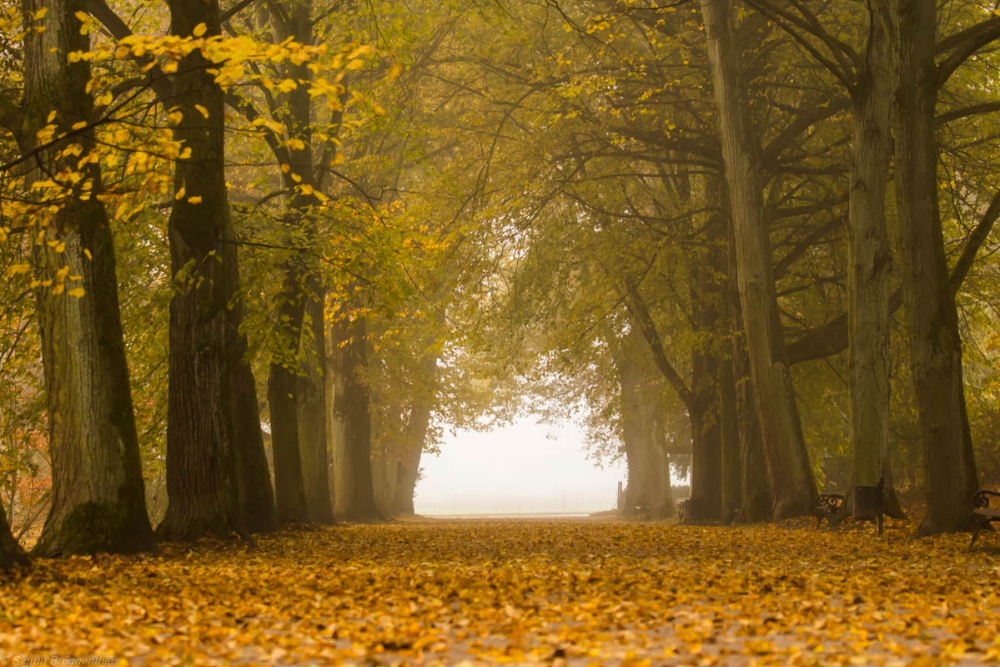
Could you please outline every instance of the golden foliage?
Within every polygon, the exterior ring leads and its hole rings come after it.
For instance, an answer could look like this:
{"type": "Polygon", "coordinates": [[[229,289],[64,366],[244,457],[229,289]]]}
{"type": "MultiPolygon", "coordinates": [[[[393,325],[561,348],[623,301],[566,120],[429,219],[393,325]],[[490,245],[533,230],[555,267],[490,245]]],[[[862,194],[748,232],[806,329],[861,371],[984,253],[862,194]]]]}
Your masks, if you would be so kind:
{"type": "Polygon", "coordinates": [[[264,537],[256,551],[237,544],[203,543],[192,549],[169,545],[158,555],[37,562],[32,571],[0,584],[0,656],[108,656],[139,664],[398,664],[475,663],[616,664],[877,664],[892,665],[996,662],[1000,653],[1000,563],[991,551],[967,552],[965,534],[916,541],[895,528],[879,539],[868,526],[831,532],[784,526],[730,528],[590,522],[443,522],[335,527],[264,537]]]}

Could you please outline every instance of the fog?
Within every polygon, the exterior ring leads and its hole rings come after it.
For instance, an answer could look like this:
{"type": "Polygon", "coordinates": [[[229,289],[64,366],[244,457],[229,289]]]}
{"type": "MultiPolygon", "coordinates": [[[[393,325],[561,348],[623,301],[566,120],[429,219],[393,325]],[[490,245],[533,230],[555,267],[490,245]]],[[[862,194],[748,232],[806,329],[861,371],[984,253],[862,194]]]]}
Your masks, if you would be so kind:
{"type": "Polygon", "coordinates": [[[624,463],[618,463],[599,468],[584,450],[584,434],[576,424],[568,422],[557,425],[540,424],[536,418],[526,417],[507,427],[484,433],[466,431],[448,432],[438,456],[425,454],[422,460],[422,476],[417,485],[415,497],[415,512],[425,515],[499,514],[580,514],[615,508],[618,481],[625,481],[624,463]]]}

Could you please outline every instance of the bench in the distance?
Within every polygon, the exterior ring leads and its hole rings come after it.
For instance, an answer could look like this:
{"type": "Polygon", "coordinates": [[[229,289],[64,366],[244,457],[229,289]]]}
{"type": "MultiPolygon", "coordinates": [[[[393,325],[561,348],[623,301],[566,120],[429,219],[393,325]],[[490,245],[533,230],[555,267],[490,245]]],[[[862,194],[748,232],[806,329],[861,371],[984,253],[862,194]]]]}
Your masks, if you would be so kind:
{"type": "Polygon", "coordinates": [[[973,547],[977,539],[979,532],[995,521],[1000,521],[1000,493],[987,490],[980,490],[975,494],[973,503],[974,508],[970,516],[974,530],[970,545],[970,549],[973,547]],[[991,499],[993,499],[993,503],[991,506],[991,499]]]}
{"type": "Polygon", "coordinates": [[[817,519],[816,528],[819,528],[823,519],[826,518],[829,522],[832,516],[838,512],[843,506],[845,499],[844,495],[836,494],[822,494],[818,496],[817,503],[814,510],[814,515],[817,519]]]}

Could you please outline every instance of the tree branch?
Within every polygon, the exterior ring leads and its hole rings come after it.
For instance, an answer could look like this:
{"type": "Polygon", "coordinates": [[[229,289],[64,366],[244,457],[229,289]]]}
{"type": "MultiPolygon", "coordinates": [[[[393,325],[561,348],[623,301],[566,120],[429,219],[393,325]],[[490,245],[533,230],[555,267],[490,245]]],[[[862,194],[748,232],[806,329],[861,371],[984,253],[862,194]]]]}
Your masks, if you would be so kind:
{"type": "Polygon", "coordinates": [[[938,125],[942,125],[952,121],[975,115],[993,112],[1000,111],[1000,101],[993,101],[968,106],[946,112],[937,116],[934,122],[938,125]]]}
{"type": "Polygon", "coordinates": [[[941,88],[958,67],[984,46],[1000,37],[1000,17],[995,16],[941,40],[934,49],[939,53],[951,53],[939,63],[937,69],[937,86],[941,88]]]}
{"type": "MultiPolygon", "coordinates": [[[[109,6],[105,0],[85,0],[86,11],[103,25],[118,42],[134,34],[129,27],[109,6]]],[[[156,64],[146,72],[144,81],[155,93],[161,104],[166,107],[170,106],[173,96],[173,87],[169,79],[156,64]]],[[[151,57],[136,57],[132,57],[142,68],[156,62],[151,57]]]]}
{"type": "Polygon", "coordinates": [[[997,219],[1000,215],[1000,190],[994,196],[983,216],[970,234],[959,258],[949,278],[949,285],[953,296],[957,293],[972,267],[978,252],[988,237],[997,219]]]}
{"type": "Polygon", "coordinates": [[[667,358],[659,335],[645,303],[642,299],[635,284],[630,280],[626,280],[625,285],[628,297],[625,305],[632,316],[633,323],[639,326],[652,352],[654,360],[667,381],[677,393],[681,400],[689,410],[693,409],[695,401],[693,393],[667,358]]]}
{"type": "Polygon", "coordinates": [[[837,98],[821,106],[816,106],[801,112],[763,149],[761,157],[765,166],[772,167],[783,152],[792,145],[801,135],[818,122],[824,120],[849,107],[849,101],[844,98],[837,98]]]}

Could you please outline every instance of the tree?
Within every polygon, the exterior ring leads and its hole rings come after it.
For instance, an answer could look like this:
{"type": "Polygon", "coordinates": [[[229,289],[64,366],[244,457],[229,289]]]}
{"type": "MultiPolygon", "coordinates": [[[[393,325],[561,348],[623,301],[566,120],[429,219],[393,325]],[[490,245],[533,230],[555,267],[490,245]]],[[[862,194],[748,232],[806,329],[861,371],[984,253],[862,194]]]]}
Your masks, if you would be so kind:
{"type": "MultiPolygon", "coordinates": [[[[892,513],[901,517],[889,470],[890,374],[890,306],[889,285],[893,257],[889,245],[886,204],[890,157],[890,114],[892,87],[892,22],[888,2],[875,1],[868,4],[862,33],[864,42],[859,55],[851,45],[826,30],[821,20],[801,2],[788,8],[778,3],[754,2],[759,9],[791,35],[848,90],[852,109],[851,176],[848,223],[848,306],[847,321],[849,388],[851,404],[851,489],[856,485],[874,486],[883,478],[888,486],[892,513]]],[[[854,500],[848,499],[848,509],[854,500]]]]}
{"type": "Polygon", "coordinates": [[[923,535],[966,528],[978,482],[964,395],[962,347],[953,292],[949,283],[938,197],[938,154],[935,125],[938,90],[953,70],[979,47],[979,39],[954,46],[940,68],[935,61],[937,24],[936,4],[928,0],[899,0],[894,6],[894,18],[898,25],[895,130],[896,192],[900,218],[903,289],[911,370],[918,409],[927,491],[928,512],[919,530],[923,535]]]}
{"type": "Polygon", "coordinates": [[[93,102],[89,94],[90,68],[86,61],[70,62],[69,53],[88,50],[89,40],[79,18],[83,2],[26,2],[25,23],[32,26],[25,39],[25,80],[21,150],[34,169],[28,184],[49,194],[31,214],[44,243],[36,243],[35,257],[39,277],[38,301],[48,403],[53,486],[52,506],[35,552],[49,556],[113,551],[130,552],[152,549],[154,539],[148,519],[118,300],[113,241],[105,208],[98,198],[102,177],[96,160],[82,163],[78,156],[89,156],[95,148],[93,102]],[[45,135],[59,137],[49,143],[38,138],[45,135]]]}
{"type": "MultiPolygon", "coordinates": [[[[225,535],[248,530],[240,509],[239,461],[236,417],[240,396],[239,308],[231,309],[238,281],[237,255],[228,203],[224,161],[224,95],[210,71],[212,65],[199,50],[186,55],[173,79],[173,95],[181,116],[174,128],[176,138],[192,151],[189,157],[177,163],[174,179],[175,201],[170,217],[171,264],[178,286],[170,308],[170,360],[167,465],[169,503],[166,515],[156,532],[163,540],[193,540],[205,534],[225,535]]],[[[218,1],[176,0],[170,3],[172,34],[182,37],[220,34],[218,1]]]]}
{"type": "Polygon", "coordinates": [[[779,318],[770,247],[766,232],[762,192],[759,150],[743,88],[738,40],[733,26],[732,9],[728,0],[702,0],[701,5],[720,127],[722,147],[734,226],[739,290],[758,416],[763,438],[774,500],[774,519],[811,513],[816,496],[815,483],[803,437],[779,318]]]}

